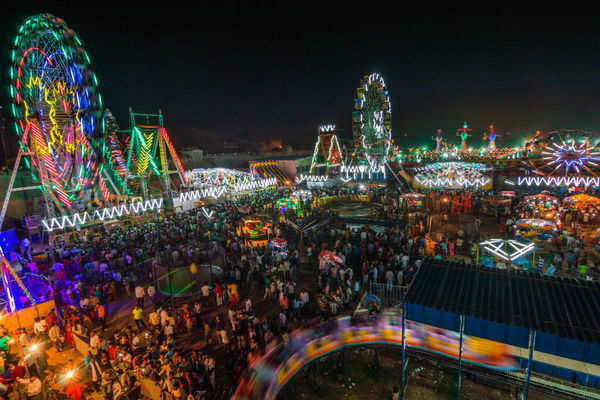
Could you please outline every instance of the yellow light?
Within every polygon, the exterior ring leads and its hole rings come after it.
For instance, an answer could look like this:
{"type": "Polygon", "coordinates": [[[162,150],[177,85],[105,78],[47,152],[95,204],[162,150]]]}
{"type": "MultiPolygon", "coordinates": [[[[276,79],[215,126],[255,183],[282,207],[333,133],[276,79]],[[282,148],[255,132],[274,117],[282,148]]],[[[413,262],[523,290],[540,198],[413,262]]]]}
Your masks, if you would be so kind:
{"type": "Polygon", "coordinates": [[[38,349],[38,345],[36,344],[35,344],[30,347],[30,351],[32,351],[32,352],[37,350],[38,349]]]}
{"type": "Polygon", "coordinates": [[[74,373],[72,370],[70,371],[68,371],[65,375],[66,379],[69,379],[73,377],[74,373]]]}

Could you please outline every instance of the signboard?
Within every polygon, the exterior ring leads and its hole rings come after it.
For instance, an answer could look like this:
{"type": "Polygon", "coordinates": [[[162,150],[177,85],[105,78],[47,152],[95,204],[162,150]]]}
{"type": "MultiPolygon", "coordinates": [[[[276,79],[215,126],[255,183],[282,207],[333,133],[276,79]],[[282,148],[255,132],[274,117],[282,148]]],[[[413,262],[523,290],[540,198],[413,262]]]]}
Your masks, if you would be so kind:
{"type": "Polygon", "coordinates": [[[502,196],[509,197],[513,197],[515,196],[515,192],[513,191],[502,191],[501,194],[502,196]]]}

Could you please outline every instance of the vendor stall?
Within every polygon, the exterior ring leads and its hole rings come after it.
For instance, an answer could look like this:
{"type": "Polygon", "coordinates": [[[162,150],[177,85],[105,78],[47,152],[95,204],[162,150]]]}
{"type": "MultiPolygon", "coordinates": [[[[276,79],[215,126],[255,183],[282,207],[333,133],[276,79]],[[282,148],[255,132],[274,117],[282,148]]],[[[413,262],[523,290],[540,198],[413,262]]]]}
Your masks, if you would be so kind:
{"type": "Polygon", "coordinates": [[[255,247],[263,247],[267,245],[272,228],[272,223],[265,218],[255,216],[253,217],[247,217],[242,219],[242,225],[238,229],[238,234],[244,237],[246,245],[251,245],[255,247]]]}

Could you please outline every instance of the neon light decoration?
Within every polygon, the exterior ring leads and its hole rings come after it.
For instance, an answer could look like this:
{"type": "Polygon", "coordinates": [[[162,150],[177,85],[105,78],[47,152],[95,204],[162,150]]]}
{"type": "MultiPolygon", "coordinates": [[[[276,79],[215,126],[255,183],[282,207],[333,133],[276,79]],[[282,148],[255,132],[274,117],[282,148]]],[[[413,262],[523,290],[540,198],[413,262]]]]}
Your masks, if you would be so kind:
{"type": "Polygon", "coordinates": [[[300,175],[296,177],[296,183],[299,184],[306,181],[307,183],[310,182],[327,182],[329,178],[328,176],[318,175],[310,175],[300,174],[300,175]]]}
{"type": "Polygon", "coordinates": [[[157,114],[151,114],[135,113],[130,110],[130,119],[131,133],[129,143],[129,149],[127,159],[127,168],[130,177],[138,178],[144,181],[153,176],[161,178],[164,189],[168,190],[170,187],[170,173],[177,173],[183,185],[187,185],[187,178],[179,157],[172,143],[165,127],[163,116],[161,111],[157,114]],[[169,156],[176,168],[174,171],[169,170],[169,156]]]}
{"type": "Polygon", "coordinates": [[[41,181],[42,190],[50,195],[55,204],[60,208],[70,208],[73,200],[80,198],[83,191],[94,190],[98,187],[103,191],[102,195],[106,201],[109,194],[99,172],[102,141],[102,100],[95,73],[91,70],[89,57],[76,33],[67,26],[64,20],[49,14],[40,14],[27,19],[20,28],[14,42],[9,70],[11,83],[9,87],[17,135],[22,138],[28,130],[29,136],[21,145],[25,155],[25,162],[30,167],[35,181],[41,181]]]}
{"type": "Polygon", "coordinates": [[[599,166],[597,163],[600,159],[600,152],[593,148],[589,149],[587,143],[575,143],[573,139],[569,144],[562,142],[562,144],[551,143],[547,150],[542,152],[545,156],[543,159],[548,161],[546,166],[554,168],[552,172],[563,169],[566,176],[570,172],[580,173],[584,170],[593,175],[597,175],[589,167],[597,168],[599,166]]]}
{"type": "Polygon", "coordinates": [[[531,252],[535,249],[535,243],[531,242],[524,243],[511,239],[507,240],[501,239],[490,239],[480,243],[479,246],[490,252],[492,254],[506,261],[510,262],[531,252]]]}
{"type": "Polygon", "coordinates": [[[189,185],[194,187],[213,186],[217,185],[234,186],[244,183],[248,183],[252,181],[250,173],[246,171],[241,171],[233,169],[223,168],[200,168],[185,172],[186,173],[189,185]]]}
{"type": "Polygon", "coordinates": [[[315,146],[311,163],[310,174],[315,173],[315,169],[318,169],[326,175],[327,175],[331,172],[339,173],[339,167],[343,166],[342,154],[338,139],[335,133],[335,125],[321,125],[319,128],[319,132],[318,139],[315,146]]]}
{"type": "Polygon", "coordinates": [[[527,153],[523,155],[523,162],[528,168],[532,169],[535,174],[546,177],[563,176],[567,178],[572,177],[578,177],[585,174],[590,177],[600,177],[600,152],[597,141],[597,134],[590,131],[572,130],[559,130],[542,133],[538,132],[532,140],[526,144],[527,153]]]}
{"type": "Polygon", "coordinates": [[[249,162],[250,174],[253,179],[259,179],[276,178],[280,185],[288,185],[292,183],[290,178],[279,168],[279,161],[253,161],[249,162]]]}
{"type": "Polygon", "coordinates": [[[461,139],[461,141],[460,152],[464,152],[468,151],[467,144],[467,140],[469,136],[470,136],[468,132],[472,131],[472,129],[468,127],[468,126],[467,122],[464,122],[462,128],[457,129],[457,134],[461,139]]]}
{"type": "Polygon", "coordinates": [[[587,186],[596,187],[600,186],[600,178],[596,177],[557,177],[551,176],[549,177],[518,177],[517,181],[517,185],[538,186],[587,186]]]}
{"type": "Polygon", "coordinates": [[[372,164],[370,165],[346,165],[342,167],[341,172],[343,176],[341,178],[343,182],[366,180],[366,179],[371,180],[374,176],[376,174],[382,175],[385,180],[386,174],[385,165],[378,165],[372,164]]]}
{"type": "Polygon", "coordinates": [[[455,188],[478,187],[483,187],[491,183],[491,178],[483,173],[488,170],[485,164],[461,162],[440,162],[427,165],[421,168],[416,168],[415,181],[418,185],[430,188],[455,188]]]}
{"type": "Polygon", "coordinates": [[[353,134],[355,142],[355,148],[353,158],[361,164],[369,165],[374,170],[384,165],[388,157],[392,139],[391,124],[391,104],[387,87],[381,75],[375,73],[364,77],[359,88],[357,88],[353,114],[353,134]]]}
{"type": "Polygon", "coordinates": [[[42,224],[49,233],[56,230],[62,230],[80,225],[90,224],[98,222],[108,221],[125,216],[141,215],[153,211],[160,212],[163,206],[163,198],[155,199],[136,202],[119,206],[108,207],[89,212],[78,213],[42,220],[42,224]]]}

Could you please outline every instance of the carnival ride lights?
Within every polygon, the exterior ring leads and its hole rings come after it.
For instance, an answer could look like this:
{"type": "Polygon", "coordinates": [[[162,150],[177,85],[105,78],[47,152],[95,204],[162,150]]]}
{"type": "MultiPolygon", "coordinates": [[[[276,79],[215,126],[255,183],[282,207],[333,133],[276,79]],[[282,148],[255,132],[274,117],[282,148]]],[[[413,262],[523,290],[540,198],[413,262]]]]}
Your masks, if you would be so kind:
{"type": "Polygon", "coordinates": [[[309,175],[301,174],[296,177],[296,183],[299,184],[306,181],[307,182],[324,182],[328,181],[329,177],[328,176],[320,175],[309,175]]]}
{"type": "Polygon", "coordinates": [[[361,82],[361,87],[357,88],[353,114],[353,134],[355,142],[355,154],[353,158],[361,163],[366,162],[371,169],[376,169],[386,164],[392,140],[391,123],[391,104],[387,87],[381,75],[376,73],[365,76],[361,82]]]}
{"type": "Polygon", "coordinates": [[[48,232],[89,224],[107,221],[127,216],[141,215],[153,211],[160,212],[163,206],[163,198],[135,202],[118,206],[108,207],[89,212],[77,213],[70,215],[64,215],[61,217],[57,217],[42,220],[42,224],[48,232]]]}
{"type": "Polygon", "coordinates": [[[485,164],[458,162],[438,162],[416,169],[415,177],[415,181],[420,185],[431,188],[453,188],[476,187],[483,187],[491,182],[491,178],[482,174],[488,169],[485,164]]]}
{"type": "MultiPolygon", "coordinates": [[[[517,178],[517,185],[538,186],[587,186],[596,187],[600,186],[600,178],[588,177],[521,177],[523,176],[517,178]]],[[[511,182],[510,184],[515,184],[511,182]]]]}
{"type": "Polygon", "coordinates": [[[286,384],[306,365],[332,352],[348,347],[375,344],[382,344],[407,347],[436,353],[457,360],[460,356],[463,361],[487,368],[504,371],[518,369],[518,364],[510,352],[510,348],[504,344],[473,336],[463,335],[462,353],[459,352],[460,340],[460,333],[408,320],[402,323],[402,316],[390,312],[378,316],[376,320],[352,322],[349,317],[343,317],[293,333],[287,345],[281,344],[273,346],[261,357],[251,363],[248,374],[242,378],[233,396],[233,400],[263,399],[274,400],[286,384]]]}
{"type": "Polygon", "coordinates": [[[496,238],[497,239],[490,239],[479,243],[479,246],[505,261],[511,262],[535,250],[535,243],[531,242],[525,243],[520,242],[513,239],[508,239],[508,240],[496,238]]]}
{"type": "Polygon", "coordinates": [[[550,174],[552,174],[563,167],[566,176],[572,169],[578,174],[583,170],[597,177],[597,174],[589,167],[597,168],[600,166],[596,163],[600,160],[600,151],[596,151],[596,148],[589,148],[587,141],[584,143],[576,143],[573,139],[570,143],[566,144],[563,140],[561,144],[551,143],[546,147],[546,151],[541,151],[545,156],[542,158],[547,161],[546,167],[554,168],[550,174]]]}
{"type": "Polygon", "coordinates": [[[362,180],[366,179],[371,180],[374,174],[382,174],[385,180],[386,174],[385,165],[381,165],[377,166],[371,164],[369,165],[346,165],[342,167],[341,171],[342,175],[341,179],[346,183],[353,180],[362,180]]]}
{"type": "Polygon", "coordinates": [[[329,174],[331,168],[338,168],[343,166],[342,152],[339,143],[335,130],[336,129],[335,125],[320,125],[319,130],[318,139],[316,143],[311,161],[310,174],[314,173],[316,168],[325,168],[325,175],[329,174]]]}
{"type": "Polygon", "coordinates": [[[130,122],[131,132],[127,162],[127,168],[132,177],[140,179],[144,185],[142,189],[145,193],[147,189],[146,180],[152,176],[160,177],[165,190],[170,190],[170,174],[177,173],[183,185],[187,185],[187,178],[179,157],[172,143],[165,127],[163,115],[159,109],[158,114],[135,113],[130,109],[130,122]],[[169,170],[169,155],[176,168],[174,172],[169,170]]]}
{"type": "Polygon", "coordinates": [[[76,33],[67,26],[64,20],[49,14],[40,14],[27,19],[20,28],[13,45],[9,70],[11,107],[15,122],[16,132],[20,139],[18,162],[22,156],[35,181],[39,183],[47,202],[52,202],[61,210],[70,208],[73,200],[80,197],[82,191],[100,189],[106,201],[109,193],[101,173],[100,153],[103,140],[102,99],[98,89],[98,80],[90,65],[89,57],[76,33]]]}
{"type": "Polygon", "coordinates": [[[200,168],[185,172],[188,179],[189,185],[193,186],[212,185],[233,185],[252,181],[249,172],[226,168],[200,168]]]}

